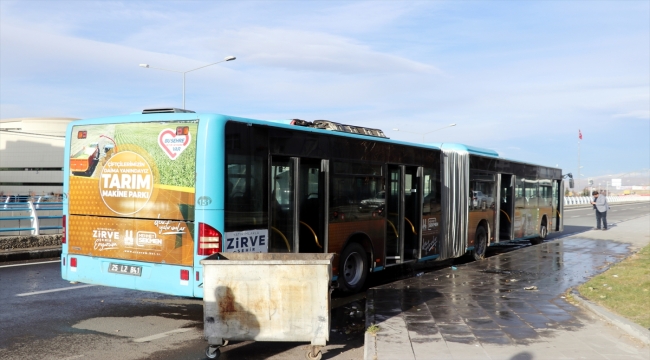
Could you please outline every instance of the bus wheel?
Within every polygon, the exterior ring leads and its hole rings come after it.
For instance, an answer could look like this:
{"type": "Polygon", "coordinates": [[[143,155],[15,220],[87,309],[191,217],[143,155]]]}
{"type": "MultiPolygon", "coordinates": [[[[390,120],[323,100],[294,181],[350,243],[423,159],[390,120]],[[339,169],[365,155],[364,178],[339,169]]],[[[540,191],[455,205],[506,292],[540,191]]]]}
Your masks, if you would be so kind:
{"type": "Polygon", "coordinates": [[[360,244],[352,242],[348,245],[341,254],[339,266],[339,280],[342,290],[349,292],[357,292],[361,290],[365,282],[368,272],[368,266],[366,254],[364,249],[360,244]]]}
{"type": "Polygon", "coordinates": [[[476,231],[474,249],[472,253],[474,259],[478,261],[484,259],[487,247],[487,232],[484,226],[479,226],[476,231]]]}
{"type": "Polygon", "coordinates": [[[540,232],[539,237],[535,238],[534,238],[530,240],[531,244],[536,245],[541,244],[548,234],[548,231],[545,219],[540,226],[540,232]]]}

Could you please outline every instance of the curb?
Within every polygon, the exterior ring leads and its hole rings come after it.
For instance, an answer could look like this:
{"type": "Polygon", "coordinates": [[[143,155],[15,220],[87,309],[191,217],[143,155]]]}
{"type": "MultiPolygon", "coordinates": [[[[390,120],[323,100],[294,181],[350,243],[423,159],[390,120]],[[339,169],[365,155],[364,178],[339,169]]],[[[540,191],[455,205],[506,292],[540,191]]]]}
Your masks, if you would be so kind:
{"type": "Polygon", "coordinates": [[[571,291],[572,295],[580,305],[589,310],[607,322],[617,327],[631,336],[648,345],[650,345],[650,330],[646,329],[641,326],[613,313],[606,309],[580,296],[576,289],[571,291]]]}
{"type": "Polygon", "coordinates": [[[368,301],[368,295],[374,292],[371,288],[366,291],[365,321],[364,336],[364,347],[363,360],[377,360],[378,356],[376,346],[376,334],[370,334],[367,330],[371,325],[375,324],[375,318],[374,301],[368,301]]]}
{"type": "Polygon", "coordinates": [[[371,334],[366,331],[364,334],[364,355],[363,359],[366,360],[376,360],[377,358],[376,343],[376,335],[371,334]]]}
{"type": "Polygon", "coordinates": [[[62,252],[62,248],[59,244],[59,246],[54,246],[34,248],[16,249],[0,251],[0,262],[20,261],[29,260],[39,259],[60,257],[62,252]]]}

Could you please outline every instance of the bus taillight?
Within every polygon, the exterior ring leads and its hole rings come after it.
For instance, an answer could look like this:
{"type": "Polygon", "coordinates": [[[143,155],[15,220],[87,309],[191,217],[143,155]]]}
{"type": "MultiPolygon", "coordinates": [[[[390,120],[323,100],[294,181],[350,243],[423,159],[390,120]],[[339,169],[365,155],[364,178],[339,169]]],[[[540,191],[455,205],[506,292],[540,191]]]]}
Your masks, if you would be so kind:
{"type": "Polygon", "coordinates": [[[222,248],[222,236],[220,232],[214,228],[204,223],[199,223],[199,234],[198,255],[203,255],[207,256],[216,253],[221,252],[222,248]]]}
{"type": "Polygon", "coordinates": [[[182,269],[180,272],[180,277],[181,281],[189,281],[189,270],[185,269],[182,269]]]}
{"type": "Polygon", "coordinates": [[[77,258],[75,257],[71,257],[70,260],[70,267],[72,268],[76,268],[77,266],[77,258]]]}
{"type": "Polygon", "coordinates": [[[62,215],[62,236],[61,241],[63,245],[64,243],[65,245],[67,236],[66,225],[66,215],[62,215]]]}

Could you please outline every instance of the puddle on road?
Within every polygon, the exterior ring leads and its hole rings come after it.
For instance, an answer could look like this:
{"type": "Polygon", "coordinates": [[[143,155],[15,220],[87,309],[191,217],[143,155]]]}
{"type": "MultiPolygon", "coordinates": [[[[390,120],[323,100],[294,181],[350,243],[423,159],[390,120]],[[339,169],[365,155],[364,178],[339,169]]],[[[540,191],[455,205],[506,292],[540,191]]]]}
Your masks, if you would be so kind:
{"type": "Polygon", "coordinates": [[[451,267],[370,289],[368,293],[369,311],[373,311],[375,321],[381,328],[381,322],[395,316],[403,317],[409,331],[418,336],[432,336],[434,326],[445,341],[471,344],[476,342],[496,344],[527,344],[544,336],[551,336],[555,330],[562,329],[574,330],[582,326],[580,309],[566,302],[562,297],[569,288],[577,286],[625,257],[629,252],[627,245],[615,242],[570,238],[519,249],[515,252],[490,257],[482,261],[455,265],[455,271],[451,267]]]}
{"type": "Polygon", "coordinates": [[[331,309],[331,335],[337,335],[349,339],[365,332],[365,299],[359,299],[351,302],[345,305],[331,309]]]}

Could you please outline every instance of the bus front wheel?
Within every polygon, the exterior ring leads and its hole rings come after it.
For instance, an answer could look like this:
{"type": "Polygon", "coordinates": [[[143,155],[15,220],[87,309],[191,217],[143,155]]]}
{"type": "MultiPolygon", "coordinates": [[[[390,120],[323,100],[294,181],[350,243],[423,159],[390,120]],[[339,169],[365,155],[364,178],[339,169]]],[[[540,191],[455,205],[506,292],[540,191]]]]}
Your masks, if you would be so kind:
{"type": "Polygon", "coordinates": [[[487,247],[487,238],[488,238],[486,229],[482,226],[479,226],[476,231],[474,249],[472,253],[474,260],[480,260],[484,259],[487,247]]]}
{"type": "Polygon", "coordinates": [[[361,290],[365,282],[368,272],[368,260],[364,249],[359,243],[350,243],[341,254],[339,266],[339,280],[342,290],[349,292],[357,292],[361,290]]]}

